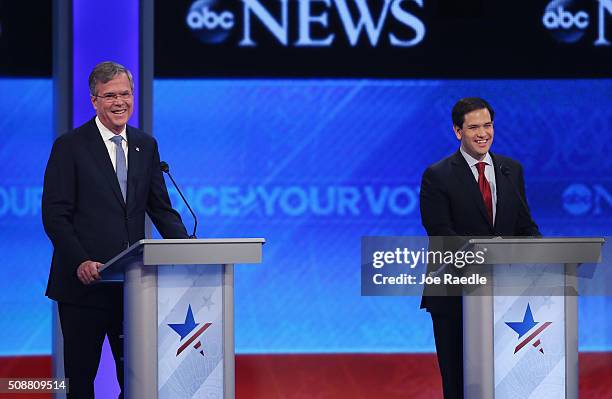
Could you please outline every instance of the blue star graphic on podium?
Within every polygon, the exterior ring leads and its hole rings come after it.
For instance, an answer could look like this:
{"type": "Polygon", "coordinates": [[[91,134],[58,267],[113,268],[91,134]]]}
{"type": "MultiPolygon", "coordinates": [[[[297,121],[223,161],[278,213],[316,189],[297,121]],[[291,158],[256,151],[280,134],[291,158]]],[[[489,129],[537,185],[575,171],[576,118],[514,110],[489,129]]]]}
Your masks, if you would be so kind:
{"type": "Polygon", "coordinates": [[[200,324],[195,322],[192,311],[191,306],[189,305],[185,320],[185,322],[181,324],[168,324],[173,330],[179,334],[182,340],[200,324]]]}
{"type": "Polygon", "coordinates": [[[528,303],[524,316],[523,321],[519,322],[507,322],[505,323],[517,333],[519,334],[519,339],[539,323],[534,321],[532,313],[528,303]]]}

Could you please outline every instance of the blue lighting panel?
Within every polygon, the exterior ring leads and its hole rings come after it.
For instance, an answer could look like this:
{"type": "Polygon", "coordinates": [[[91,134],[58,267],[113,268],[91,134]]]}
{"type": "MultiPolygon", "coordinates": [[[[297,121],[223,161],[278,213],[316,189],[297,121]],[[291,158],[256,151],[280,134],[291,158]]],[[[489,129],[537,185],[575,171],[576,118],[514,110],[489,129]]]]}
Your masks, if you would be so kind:
{"type": "Polygon", "coordinates": [[[52,81],[48,79],[0,79],[0,116],[0,134],[2,142],[0,148],[0,199],[0,253],[2,257],[2,276],[0,286],[0,355],[22,355],[50,353],[51,333],[51,302],[44,296],[51,257],[51,246],[42,228],[40,208],[44,170],[54,136],[52,129],[52,81]]]}
{"type": "MultiPolygon", "coordinates": [[[[238,265],[236,279],[236,350],[241,353],[344,352],[432,352],[434,348],[429,316],[418,308],[420,298],[369,298],[359,296],[359,242],[362,235],[423,235],[418,204],[419,179],[425,167],[456,150],[458,143],[451,129],[450,110],[457,98],[482,95],[497,109],[494,151],[519,159],[525,166],[528,196],[536,219],[545,235],[607,235],[612,231],[612,108],[612,80],[553,81],[303,80],[156,80],[154,94],[154,134],[159,139],[162,158],[166,160],[200,218],[200,237],[265,237],[264,262],[260,265],[238,265]]],[[[612,350],[612,321],[606,315],[612,301],[608,298],[583,298],[580,302],[580,344],[582,350],[612,350]]],[[[189,225],[191,218],[173,190],[173,201],[189,225]]]]}
{"type": "MultiPolygon", "coordinates": [[[[263,80],[259,81],[161,80],[155,81],[155,131],[161,152],[201,218],[200,237],[266,237],[263,265],[238,265],[236,277],[236,340],[238,353],[387,352],[432,352],[434,348],[428,314],[418,309],[419,298],[369,298],[359,296],[359,240],[362,235],[422,235],[418,207],[418,188],[422,171],[429,164],[455,150],[457,143],[451,131],[449,111],[457,97],[476,94],[489,99],[497,111],[494,150],[521,160],[526,170],[528,196],[536,219],[546,235],[610,235],[612,216],[612,108],[612,81],[379,81],[263,80]]],[[[41,227],[40,200],[44,170],[53,139],[52,122],[52,81],[39,79],[0,79],[0,100],[2,144],[0,150],[0,252],[3,256],[3,277],[0,281],[0,355],[50,354],[51,330],[51,304],[44,296],[52,248],[41,227]]],[[[580,350],[612,350],[612,322],[608,316],[612,300],[602,297],[580,299],[580,350]]],[[[172,189],[173,201],[189,226],[190,217],[172,189]]]]}

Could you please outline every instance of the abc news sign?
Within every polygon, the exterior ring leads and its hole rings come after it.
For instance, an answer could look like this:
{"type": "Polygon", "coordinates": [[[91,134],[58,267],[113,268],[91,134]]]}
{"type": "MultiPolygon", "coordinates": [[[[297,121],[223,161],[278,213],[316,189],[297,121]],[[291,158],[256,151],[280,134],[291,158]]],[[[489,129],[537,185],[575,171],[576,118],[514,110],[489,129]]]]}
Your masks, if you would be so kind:
{"type": "Polygon", "coordinates": [[[241,47],[254,47],[267,38],[257,38],[252,28],[256,23],[262,25],[276,42],[281,46],[312,47],[331,47],[337,40],[348,40],[349,46],[356,46],[364,35],[373,47],[385,40],[390,46],[403,47],[411,47],[419,44],[426,35],[425,24],[420,18],[407,10],[408,6],[419,9],[424,6],[424,0],[281,0],[274,2],[266,2],[258,0],[242,0],[235,2],[216,0],[197,0],[191,6],[186,15],[186,25],[203,43],[214,44],[225,42],[233,30],[241,28],[241,38],[237,44],[241,47]],[[292,31],[290,25],[291,15],[297,15],[297,27],[292,31]],[[330,31],[332,26],[342,26],[345,35],[330,31]],[[337,21],[331,21],[332,15],[337,17],[337,21]],[[295,38],[289,37],[295,31],[295,38]]]}
{"type": "Polygon", "coordinates": [[[596,23],[596,29],[595,38],[593,42],[594,46],[609,46],[610,42],[606,37],[606,19],[612,15],[612,0],[595,0],[598,4],[595,18],[589,14],[588,3],[584,1],[572,0],[553,0],[548,4],[542,17],[542,24],[559,42],[570,43],[574,43],[582,39],[590,26],[596,23]]]}
{"type": "Polygon", "coordinates": [[[612,23],[612,0],[535,0],[510,9],[504,0],[487,0],[482,15],[459,17],[446,15],[439,9],[450,0],[176,0],[155,0],[155,74],[159,77],[258,77],[423,78],[583,78],[612,77],[611,35],[606,25],[612,23]],[[477,59],[487,53],[487,62],[448,62],[454,60],[477,59]],[[564,62],[550,62],[561,58],[564,62]]]}
{"type": "MultiPolygon", "coordinates": [[[[274,1],[252,0],[227,1],[219,0],[195,0],[186,13],[185,23],[189,30],[201,41],[208,44],[226,43],[232,31],[239,29],[241,34],[237,45],[241,47],[254,47],[271,36],[279,45],[301,47],[328,47],[341,40],[347,41],[350,46],[357,46],[360,40],[366,40],[373,48],[383,41],[394,47],[411,47],[419,45],[426,36],[426,22],[421,12],[426,5],[424,0],[278,0],[274,1]],[[257,37],[252,28],[256,23],[262,25],[268,32],[267,37],[257,37]],[[295,21],[297,26],[291,30],[290,21],[295,21]],[[289,15],[297,15],[292,20],[289,15]],[[394,28],[388,28],[392,23],[394,28]]],[[[612,0],[592,0],[598,2],[597,15],[590,15],[583,2],[576,0],[553,0],[546,7],[542,16],[543,26],[560,42],[573,43],[581,39],[592,24],[597,24],[595,46],[610,45],[610,41],[606,38],[606,17],[612,14],[612,0]]]]}

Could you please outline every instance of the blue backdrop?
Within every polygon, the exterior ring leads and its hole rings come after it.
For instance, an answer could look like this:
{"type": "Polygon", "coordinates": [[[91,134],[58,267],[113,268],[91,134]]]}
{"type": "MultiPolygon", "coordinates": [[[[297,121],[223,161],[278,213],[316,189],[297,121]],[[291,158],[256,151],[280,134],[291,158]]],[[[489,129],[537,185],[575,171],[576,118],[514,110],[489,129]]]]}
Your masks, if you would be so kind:
{"type": "MultiPolygon", "coordinates": [[[[459,97],[477,95],[488,99],[496,110],[494,151],[519,159],[525,167],[528,197],[536,220],[546,235],[607,235],[612,229],[612,111],[612,80],[538,81],[225,80],[156,80],[154,88],[154,135],[159,139],[161,152],[200,218],[199,237],[266,237],[263,265],[238,265],[236,277],[236,348],[239,353],[340,352],[432,352],[434,348],[429,316],[418,308],[419,298],[361,298],[359,282],[359,242],[362,235],[423,235],[418,208],[419,177],[426,166],[456,150],[458,143],[451,130],[450,109],[459,97]]],[[[40,190],[44,168],[52,141],[51,82],[43,80],[0,80],[0,92],[21,94],[0,97],[1,129],[0,161],[6,166],[0,173],[0,243],[7,273],[0,283],[0,354],[11,355],[50,352],[50,303],[43,297],[51,250],[40,224],[40,190]]],[[[580,299],[580,350],[612,350],[612,322],[606,312],[612,300],[600,297],[580,299]]],[[[171,198],[189,227],[192,221],[173,189],[171,198]]]]}
{"type": "Polygon", "coordinates": [[[51,256],[51,247],[42,228],[40,206],[44,171],[54,136],[52,120],[52,82],[47,79],[0,79],[0,137],[0,162],[3,166],[0,170],[0,252],[2,260],[2,277],[0,281],[0,355],[42,354],[51,352],[51,306],[44,294],[51,256]]]}

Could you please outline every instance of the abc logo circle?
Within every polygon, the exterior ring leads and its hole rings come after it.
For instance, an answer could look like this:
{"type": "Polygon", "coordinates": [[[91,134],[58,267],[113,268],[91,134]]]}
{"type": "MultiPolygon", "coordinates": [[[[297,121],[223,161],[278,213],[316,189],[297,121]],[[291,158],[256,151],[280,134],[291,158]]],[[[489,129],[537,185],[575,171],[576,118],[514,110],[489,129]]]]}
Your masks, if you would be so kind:
{"type": "Polygon", "coordinates": [[[567,212],[573,215],[582,215],[588,212],[592,206],[592,194],[590,189],[586,186],[582,184],[572,184],[565,189],[563,193],[563,206],[567,212]]]}
{"type": "Polygon", "coordinates": [[[215,44],[223,42],[229,35],[235,24],[234,14],[227,10],[220,9],[218,6],[219,0],[197,0],[191,6],[186,17],[186,22],[188,27],[202,42],[215,44]]]}
{"type": "Polygon", "coordinates": [[[557,40],[567,43],[573,43],[579,40],[584,34],[586,29],[589,25],[589,14],[580,8],[578,0],[553,0],[547,6],[544,14],[542,18],[542,22],[546,29],[548,29],[557,40]]]}

